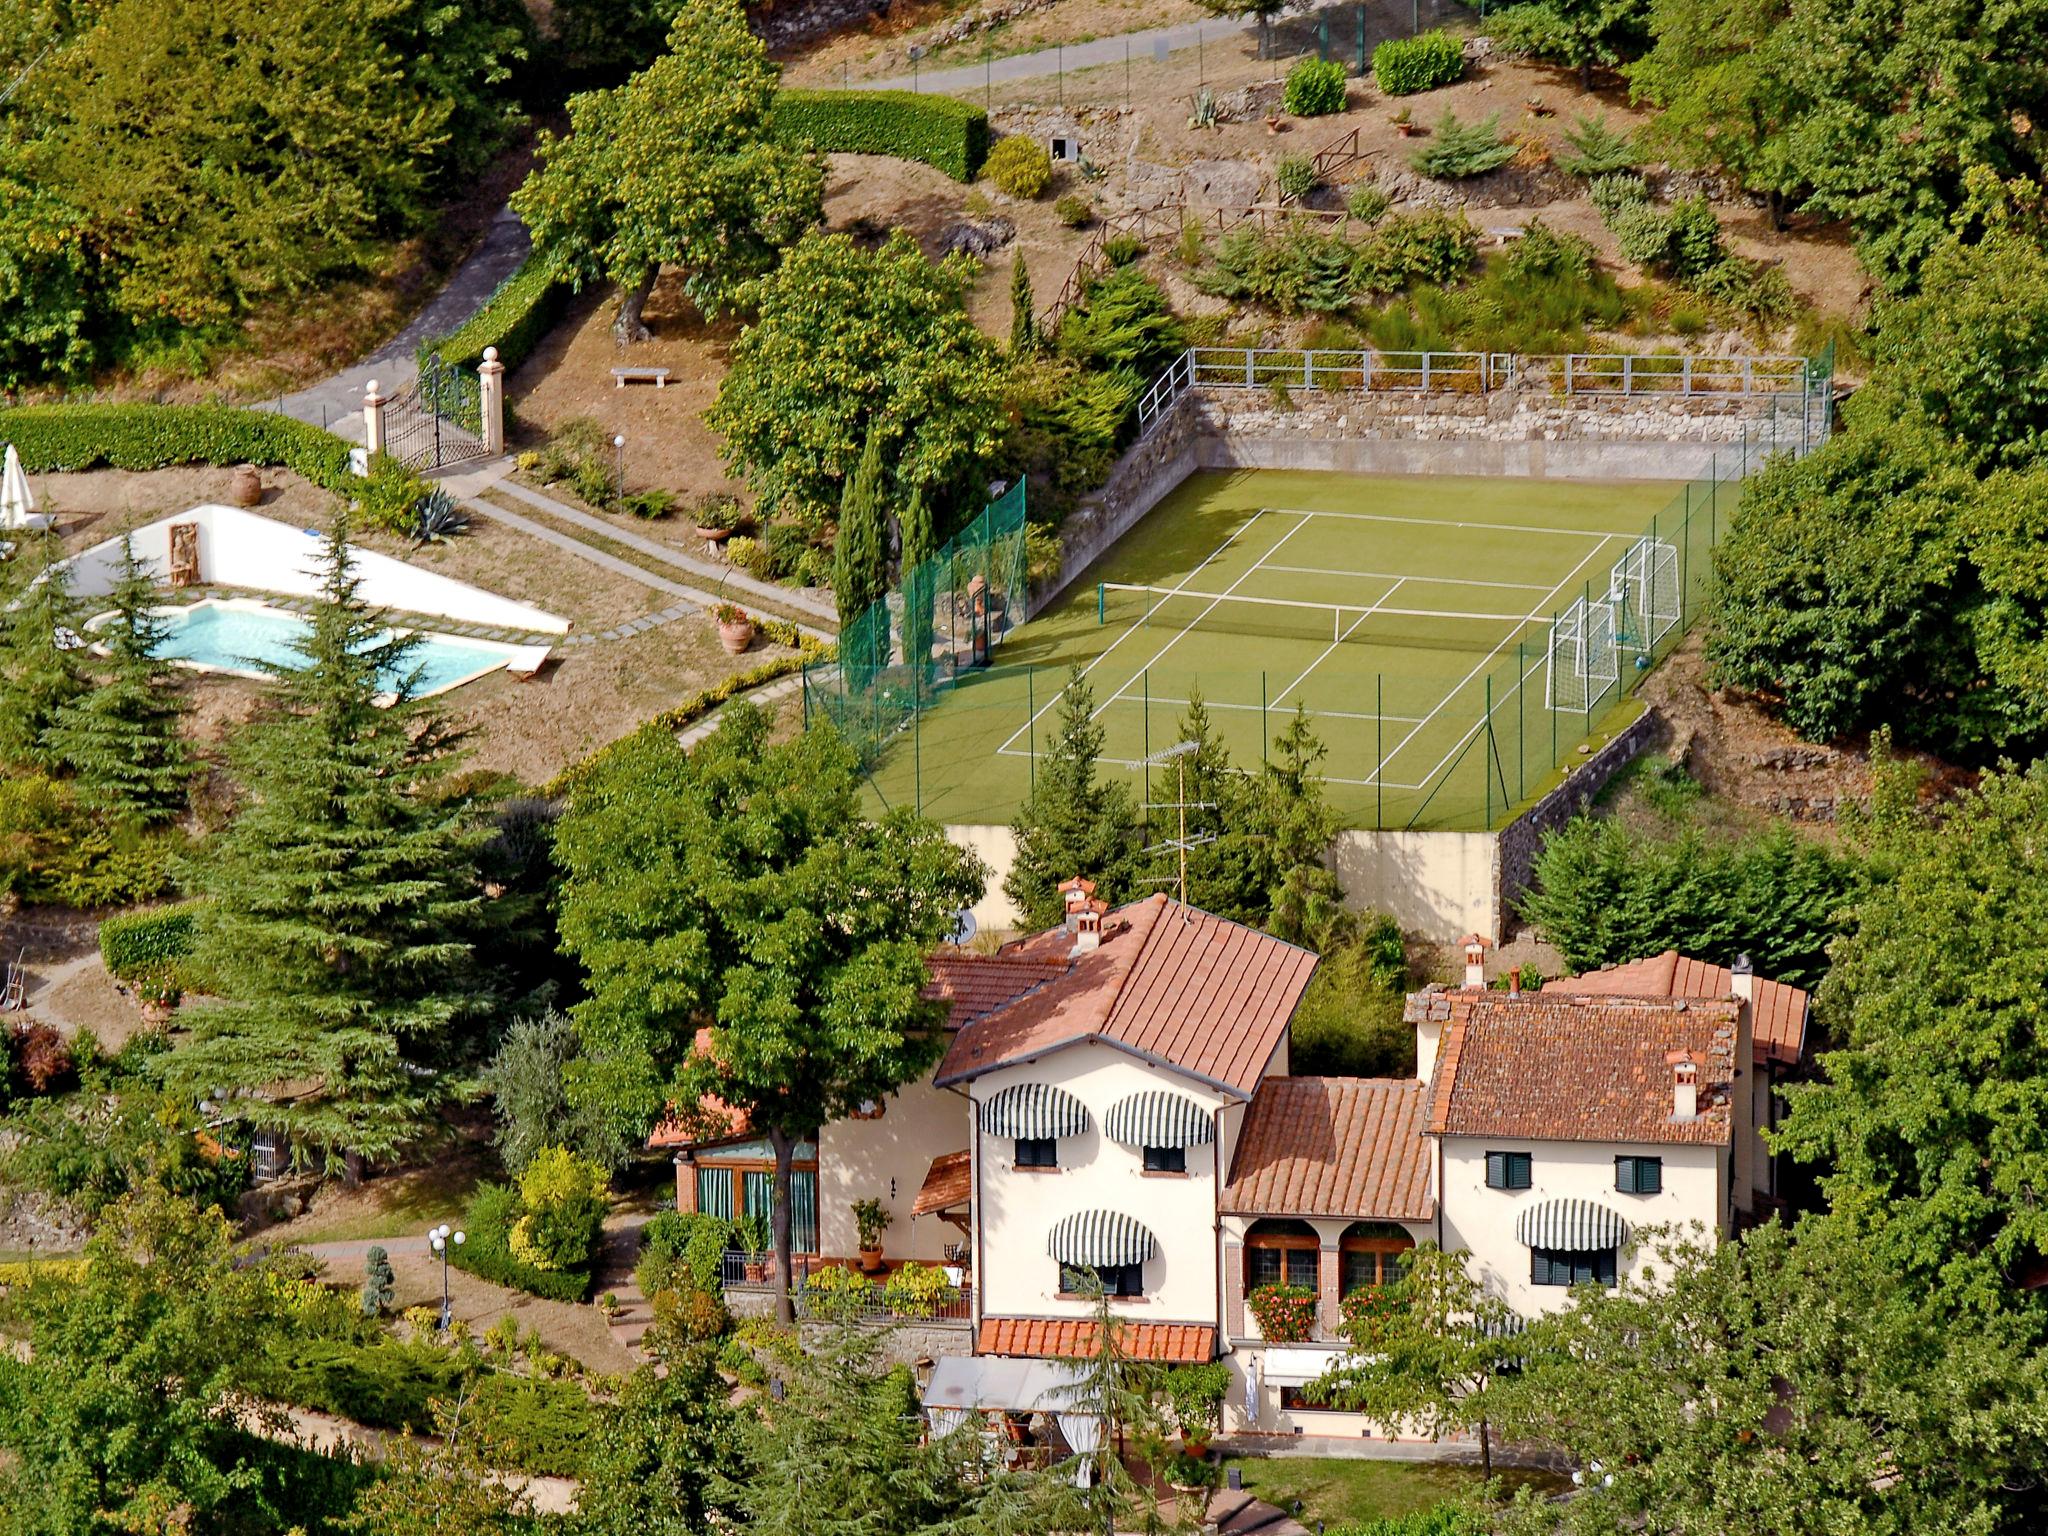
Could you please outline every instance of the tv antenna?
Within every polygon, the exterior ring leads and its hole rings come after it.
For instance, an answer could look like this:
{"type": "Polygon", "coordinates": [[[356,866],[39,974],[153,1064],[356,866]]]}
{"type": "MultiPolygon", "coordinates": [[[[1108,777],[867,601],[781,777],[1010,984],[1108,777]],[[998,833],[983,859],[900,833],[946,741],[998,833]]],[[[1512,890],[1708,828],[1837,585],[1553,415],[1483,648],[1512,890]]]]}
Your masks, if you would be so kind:
{"type": "Polygon", "coordinates": [[[1146,803],[1145,810],[1170,809],[1177,813],[1177,834],[1141,850],[1147,854],[1172,850],[1177,856],[1177,876],[1154,877],[1149,883],[1176,885],[1183,923],[1191,921],[1187,895],[1187,857],[1190,849],[1218,841],[1214,833],[1189,838],[1186,812],[1190,809],[1215,809],[1215,802],[1189,802],[1186,798],[1185,772],[1187,760],[1200,749],[1196,741],[1183,741],[1143,759],[1147,765],[1162,766],[1169,761],[1176,764],[1177,792],[1175,801],[1168,803],[1146,803]]]}

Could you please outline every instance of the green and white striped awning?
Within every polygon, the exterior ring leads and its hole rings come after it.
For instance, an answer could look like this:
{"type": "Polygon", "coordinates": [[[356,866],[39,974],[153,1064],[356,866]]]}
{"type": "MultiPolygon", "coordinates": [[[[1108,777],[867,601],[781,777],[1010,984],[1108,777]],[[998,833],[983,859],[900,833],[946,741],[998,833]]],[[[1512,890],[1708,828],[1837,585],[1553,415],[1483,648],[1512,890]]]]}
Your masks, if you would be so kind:
{"type": "Polygon", "coordinates": [[[1517,1240],[1530,1248],[1576,1252],[1618,1248],[1628,1240],[1628,1223],[1618,1214],[1591,1200],[1567,1198],[1544,1201],[1519,1213],[1514,1234],[1517,1240]]]}
{"type": "Polygon", "coordinates": [[[1135,1093],[1117,1102],[1105,1113],[1104,1134],[1119,1144],[1135,1147],[1181,1148],[1209,1143],[1215,1134],[1210,1113],[1193,1100],[1178,1093],[1157,1090],[1135,1093]]]}
{"type": "Polygon", "coordinates": [[[981,1105],[981,1124],[983,1132],[992,1136],[1025,1139],[1047,1139],[1079,1135],[1088,1128],[1088,1112],[1080,1100],[1059,1087],[1041,1083],[1025,1083],[1002,1090],[981,1105]]]}
{"type": "Polygon", "coordinates": [[[1100,1209],[1075,1213],[1057,1222],[1050,1235],[1047,1252],[1061,1264],[1103,1267],[1143,1263],[1152,1255],[1154,1244],[1152,1233],[1134,1218],[1120,1212],[1100,1209]]]}

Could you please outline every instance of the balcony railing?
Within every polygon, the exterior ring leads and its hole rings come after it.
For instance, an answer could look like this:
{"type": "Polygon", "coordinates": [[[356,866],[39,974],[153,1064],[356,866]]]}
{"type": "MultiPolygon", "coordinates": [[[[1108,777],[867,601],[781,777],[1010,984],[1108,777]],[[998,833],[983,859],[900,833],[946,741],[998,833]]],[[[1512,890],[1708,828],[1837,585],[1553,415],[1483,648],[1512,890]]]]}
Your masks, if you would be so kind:
{"type": "MultiPolygon", "coordinates": [[[[922,1307],[899,1306],[893,1309],[884,1298],[885,1278],[877,1278],[872,1296],[857,1302],[844,1298],[814,1300],[808,1293],[809,1277],[824,1270],[844,1266],[822,1256],[798,1254],[792,1258],[797,1280],[792,1299],[799,1319],[831,1317],[873,1323],[936,1321],[970,1322],[973,1314],[972,1282],[959,1285],[957,1298],[922,1307]]],[[[744,1293],[772,1292],[778,1286],[773,1255],[752,1255],[729,1249],[721,1257],[721,1284],[725,1290],[744,1293]]]]}

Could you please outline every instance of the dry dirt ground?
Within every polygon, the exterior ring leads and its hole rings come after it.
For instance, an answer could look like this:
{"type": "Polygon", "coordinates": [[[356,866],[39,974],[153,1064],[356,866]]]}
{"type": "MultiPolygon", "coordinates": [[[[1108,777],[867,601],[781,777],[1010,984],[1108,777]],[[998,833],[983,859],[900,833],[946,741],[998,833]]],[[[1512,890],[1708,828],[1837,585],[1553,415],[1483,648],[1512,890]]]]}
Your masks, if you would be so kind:
{"type": "Polygon", "coordinates": [[[1067,0],[954,42],[934,46],[934,40],[948,24],[981,7],[960,4],[960,0],[930,0],[912,5],[899,0],[887,13],[829,39],[786,62],[786,77],[792,85],[820,87],[852,81],[893,77],[913,71],[908,50],[914,46],[926,49],[921,68],[949,68],[974,63],[988,50],[995,58],[1155,27],[1177,25],[1204,19],[1214,14],[1193,0],[1067,0]]]}

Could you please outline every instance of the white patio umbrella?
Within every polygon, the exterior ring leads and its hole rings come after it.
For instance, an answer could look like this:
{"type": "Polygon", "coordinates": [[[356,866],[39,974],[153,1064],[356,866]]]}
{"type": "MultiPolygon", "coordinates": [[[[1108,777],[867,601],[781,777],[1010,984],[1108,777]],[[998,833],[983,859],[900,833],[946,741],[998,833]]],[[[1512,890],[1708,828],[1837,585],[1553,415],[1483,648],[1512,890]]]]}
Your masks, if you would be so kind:
{"type": "Polygon", "coordinates": [[[40,529],[50,527],[54,521],[52,517],[34,512],[34,497],[14,446],[10,443],[5,447],[4,464],[0,464],[0,528],[40,529]]]}

